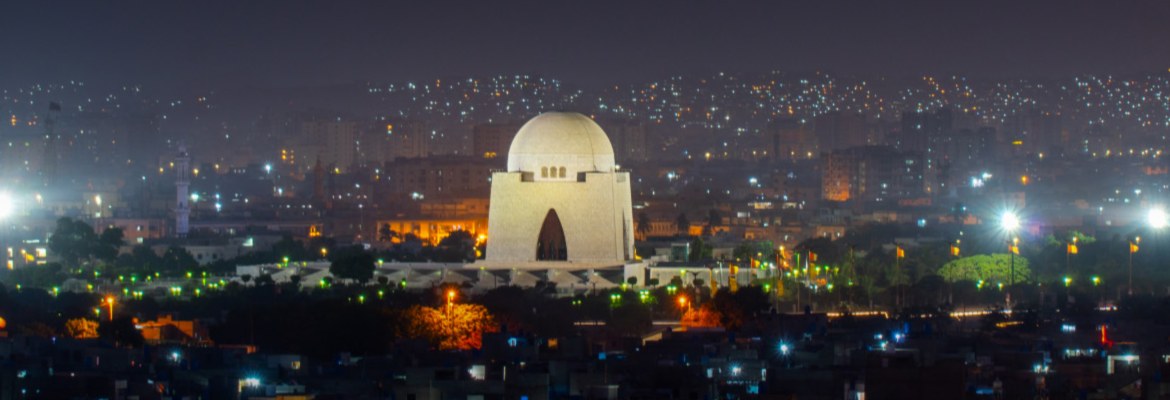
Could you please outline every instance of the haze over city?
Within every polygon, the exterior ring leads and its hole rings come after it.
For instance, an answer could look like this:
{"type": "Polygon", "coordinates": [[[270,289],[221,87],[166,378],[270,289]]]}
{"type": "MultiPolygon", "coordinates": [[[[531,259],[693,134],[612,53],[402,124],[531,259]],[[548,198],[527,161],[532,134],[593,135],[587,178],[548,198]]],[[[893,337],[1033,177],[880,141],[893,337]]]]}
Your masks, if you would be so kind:
{"type": "Polygon", "coordinates": [[[859,1],[619,2],[33,1],[15,0],[0,9],[0,399],[44,398],[764,399],[1158,399],[1170,397],[1170,232],[1170,159],[1170,3],[1162,1],[859,1]]]}

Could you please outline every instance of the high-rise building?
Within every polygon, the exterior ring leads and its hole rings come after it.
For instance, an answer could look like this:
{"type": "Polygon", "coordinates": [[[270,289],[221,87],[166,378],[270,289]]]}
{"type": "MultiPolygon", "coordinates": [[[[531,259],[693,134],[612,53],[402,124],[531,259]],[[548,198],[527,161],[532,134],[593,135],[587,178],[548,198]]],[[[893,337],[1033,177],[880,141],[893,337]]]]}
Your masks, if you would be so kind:
{"type": "Polygon", "coordinates": [[[932,113],[923,111],[907,111],[902,114],[901,123],[901,129],[893,138],[893,143],[888,143],[900,151],[908,151],[917,152],[929,155],[933,146],[953,129],[953,114],[949,109],[943,108],[932,113]]]}
{"type": "Polygon", "coordinates": [[[647,127],[643,124],[628,122],[612,122],[606,124],[606,132],[614,147],[616,160],[619,163],[633,163],[646,161],[648,159],[646,138],[647,136],[647,127]]]}
{"type": "Polygon", "coordinates": [[[800,118],[785,117],[772,121],[769,125],[768,131],[771,141],[773,159],[784,160],[810,159],[818,154],[816,137],[810,124],[804,123],[800,118]]]}
{"type": "Polygon", "coordinates": [[[486,195],[489,188],[491,172],[502,167],[502,163],[473,156],[449,156],[436,156],[419,159],[401,159],[385,164],[387,174],[392,193],[431,197],[486,195]]]}
{"type": "Polygon", "coordinates": [[[306,157],[319,157],[324,164],[343,169],[347,169],[357,163],[359,129],[359,125],[356,121],[333,120],[313,120],[301,122],[297,141],[298,145],[294,147],[294,153],[306,157]]]}
{"type": "Polygon", "coordinates": [[[431,155],[430,142],[430,134],[423,123],[411,120],[393,119],[384,121],[375,131],[371,140],[375,143],[377,156],[371,157],[372,161],[383,163],[393,161],[399,158],[423,158],[431,155]]]}
{"type": "Polygon", "coordinates": [[[506,159],[512,141],[521,125],[517,123],[488,123],[484,124],[477,124],[472,129],[473,155],[489,159],[494,158],[506,159]]]}
{"type": "Polygon", "coordinates": [[[834,111],[815,117],[814,122],[814,130],[817,141],[817,147],[820,152],[829,152],[840,149],[866,145],[868,133],[865,115],[858,113],[834,111]]]}
{"type": "Polygon", "coordinates": [[[1033,110],[1007,117],[1003,124],[1003,132],[1005,136],[1005,144],[1011,146],[1012,153],[1018,154],[1041,153],[1056,153],[1066,147],[1065,138],[1063,134],[1062,117],[1057,113],[1033,110]]]}
{"type": "Polygon", "coordinates": [[[921,153],[901,152],[889,146],[865,146],[840,150],[822,155],[822,196],[825,200],[842,202],[846,201],[879,202],[910,198],[921,197],[924,193],[924,170],[921,153]]]}

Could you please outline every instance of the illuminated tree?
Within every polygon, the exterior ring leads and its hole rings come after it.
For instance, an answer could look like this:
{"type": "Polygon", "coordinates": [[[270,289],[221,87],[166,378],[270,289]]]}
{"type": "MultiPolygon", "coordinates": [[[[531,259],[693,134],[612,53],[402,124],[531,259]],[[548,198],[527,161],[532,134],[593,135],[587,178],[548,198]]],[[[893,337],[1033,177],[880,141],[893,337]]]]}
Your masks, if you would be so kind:
{"type": "Polygon", "coordinates": [[[1026,258],[1017,255],[1014,260],[1015,280],[1009,279],[1012,261],[1010,254],[994,254],[990,255],[978,255],[961,258],[947,263],[937,272],[945,279],[951,282],[965,280],[971,281],[998,282],[1027,282],[1031,277],[1031,272],[1026,258]]]}
{"type": "Polygon", "coordinates": [[[464,350],[479,349],[482,345],[482,334],[486,332],[493,332],[497,330],[494,319],[484,306],[476,304],[456,303],[439,307],[413,306],[405,312],[405,336],[420,339],[425,339],[441,350],[464,350]]]}
{"type": "Polygon", "coordinates": [[[98,332],[99,325],[98,322],[85,318],[78,318],[74,319],[69,319],[65,324],[65,331],[71,338],[78,339],[94,339],[99,337],[98,332]]]}
{"type": "Polygon", "coordinates": [[[711,328],[720,326],[720,316],[718,312],[705,305],[701,307],[689,310],[685,313],[680,322],[683,327],[690,328],[711,328]]]}

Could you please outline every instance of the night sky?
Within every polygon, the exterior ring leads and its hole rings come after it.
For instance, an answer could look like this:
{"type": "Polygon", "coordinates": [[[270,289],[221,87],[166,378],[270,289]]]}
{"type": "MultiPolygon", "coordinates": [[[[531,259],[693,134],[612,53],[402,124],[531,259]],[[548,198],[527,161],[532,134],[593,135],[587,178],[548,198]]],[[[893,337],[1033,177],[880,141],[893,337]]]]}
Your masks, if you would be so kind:
{"type": "Polygon", "coordinates": [[[754,72],[775,69],[794,71],[823,70],[841,74],[919,75],[925,73],[996,77],[1059,77],[1080,73],[1164,72],[1170,63],[1170,1],[822,1],[712,2],[636,1],[413,1],[84,1],[6,0],[0,7],[0,85],[20,85],[76,79],[99,83],[142,83],[158,85],[254,85],[293,86],[493,74],[535,73],[588,85],[661,78],[669,75],[721,71],[754,72]]]}

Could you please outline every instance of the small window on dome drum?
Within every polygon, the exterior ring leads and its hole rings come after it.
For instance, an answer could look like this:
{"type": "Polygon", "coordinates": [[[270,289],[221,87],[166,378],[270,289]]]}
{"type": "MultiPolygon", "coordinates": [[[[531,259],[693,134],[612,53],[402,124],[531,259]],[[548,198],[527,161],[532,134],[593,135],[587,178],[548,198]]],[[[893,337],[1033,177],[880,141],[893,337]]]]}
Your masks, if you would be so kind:
{"type": "Polygon", "coordinates": [[[559,177],[561,178],[565,178],[566,176],[566,167],[563,167],[563,166],[559,168],[559,177]]]}
{"type": "Polygon", "coordinates": [[[548,176],[548,168],[546,167],[542,167],[541,170],[541,177],[543,178],[547,178],[548,176]]]}

